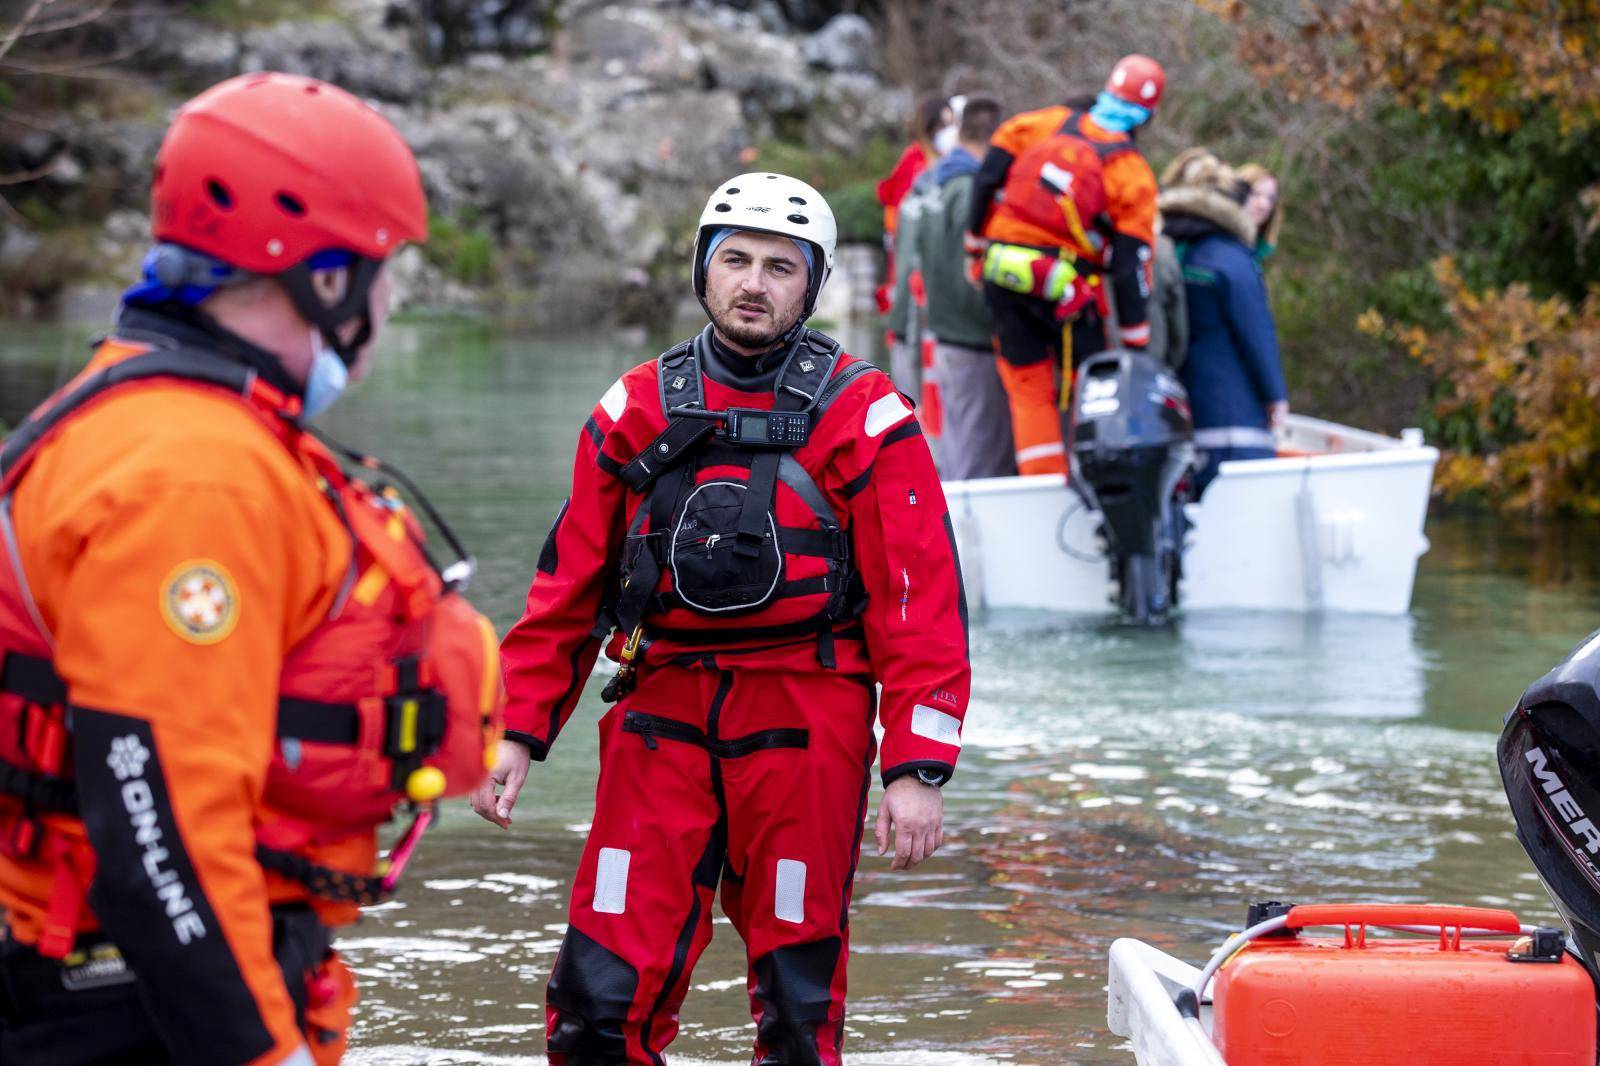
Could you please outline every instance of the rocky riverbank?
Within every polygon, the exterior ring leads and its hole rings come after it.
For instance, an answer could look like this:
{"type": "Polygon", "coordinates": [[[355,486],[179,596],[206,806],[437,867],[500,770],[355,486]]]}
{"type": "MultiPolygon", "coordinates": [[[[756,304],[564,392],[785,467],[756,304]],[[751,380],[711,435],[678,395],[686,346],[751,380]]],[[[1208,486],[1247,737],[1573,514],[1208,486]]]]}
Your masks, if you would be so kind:
{"type": "Polygon", "coordinates": [[[416,151],[434,219],[429,247],[404,251],[395,266],[401,299],[409,304],[495,311],[525,324],[562,325],[611,320],[655,324],[672,313],[683,290],[689,241],[702,200],[716,179],[742,168],[781,167],[802,159],[814,174],[894,137],[909,101],[879,79],[874,28],[858,15],[832,13],[827,4],[772,0],[738,5],[700,0],[647,0],[627,4],[572,0],[254,0],[281,13],[264,20],[248,0],[233,0],[225,13],[213,2],[180,13],[129,19],[117,32],[125,42],[114,89],[82,92],[24,136],[0,146],[0,170],[39,171],[37,179],[3,190],[20,213],[0,222],[0,304],[11,313],[45,314],[73,304],[100,303],[133,273],[145,244],[147,175],[171,108],[196,90],[238,72],[276,68],[326,78],[370,99],[393,119],[416,151]]]}

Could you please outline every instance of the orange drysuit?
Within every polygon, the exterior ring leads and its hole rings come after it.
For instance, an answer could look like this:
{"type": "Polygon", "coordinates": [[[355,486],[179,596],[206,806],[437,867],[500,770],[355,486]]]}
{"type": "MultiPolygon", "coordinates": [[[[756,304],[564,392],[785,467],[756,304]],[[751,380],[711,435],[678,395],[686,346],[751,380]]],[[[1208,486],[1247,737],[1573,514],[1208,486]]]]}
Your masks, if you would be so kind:
{"type": "Polygon", "coordinates": [[[1067,462],[1057,399],[1070,385],[1070,368],[1110,344],[1141,349],[1150,340],[1147,307],[1151,292],[1157,187],[1153,174],[1128,134],[1105,131],[1089,115],[1064,104],[1018,114],[998,127],[975,181],[969,231],[991,242],[1036,248],[1044,255],[1069,257],[1096,288],[1096,300],[1063,322],[1062,309],[1037,296],[1015,293],[988,281],[984,288],[994,314],[1002,377],[1010,402],[1018,468],[1024,474],[1066,472],[1067,462]],[[1106,287],[1116,299],[1117,336],[1108,336],[1106,287]]]}
{"type": "MultiPolygon", "coordinates": [[[[379,741],[389,703],[385,691],[410,699],[410,722],[434,693],[435,674],[477,672],[463,681],[437,680],[438,690],[469,688],[471,726],[449,739],[482,774],[484,735],[475,730],[498,717],[492,629],[452,596],[408,599],[406,567],[388,565],[409,543],[414,521],[395,503],[347,493],[330,454],[283,415],[295,413],[295,403],[220,353],[245,386],[232,391],[169,374],[117,385],[86,402],[31,449],[8,450],[6,515],[0,517],[0,712],[20,719],[27,742],[2,752],[6,794],[0,810],[0,896],[11,933],[0,961],[11,1002],[0,1003],[0,1058],[55,1063],[92,1057],[72,1042],[112,1040],[84,996],[63,1004],[29,999],[18,988],[49,992],[51,965],[69,990],[82,958],[120,956],[138,982],[144,1017],[117,1018],[149,1027],[148,1045],[176,1062],[276,1062],[307,1044],[318,1063],[337,1062],[355,987],[328,943],[325,927],[355,920],[359,894],[325,891],[329,883],[370,880],[377,844],[372,830],[397,799],[379,741]],[[348,648],[380,647],[415,654],[426,677],[394,683],[399,658],[365,655],[352,663],[348,648]],[[367,510],[394,525],[394,544],[368,553],[367,510]],[[409,633],[465,633],[484,647],[464,655],[432,635],[413,646],[409,633]],[[284,942],[294,936],[310,944],[305,958],[284,959],[284,942]]],[[[104,343],[65,397],[99,373],[150,357],[148,338],[104,343]]],[[[457,765],[450,791],[472,787],[457,765]]]]}

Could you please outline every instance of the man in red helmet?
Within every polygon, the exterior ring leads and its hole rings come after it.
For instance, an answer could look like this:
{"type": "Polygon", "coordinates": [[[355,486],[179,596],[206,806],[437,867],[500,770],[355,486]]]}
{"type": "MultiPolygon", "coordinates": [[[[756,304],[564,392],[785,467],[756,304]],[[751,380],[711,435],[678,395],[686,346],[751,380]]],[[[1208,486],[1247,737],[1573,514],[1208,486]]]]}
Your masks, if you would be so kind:
{"type": "Polygon", "coordinates": [[[693,265],[694,288],[712,322],[699,336],[627,372],[603,395],[580,434],[571,491],[540,554],[525,613],[504,640],[509,726],[495,773],[473,799],[480,814],[505,826],[532,759],[543,761],[572,712],[606,635],[622,668],[602,696],[617,703],[601,722],[601,765],[594,820],[573,886],[568,929],[546,992],[551,1062],[571,1066],[662,1063],[697,959],[711,938],[714,896],[746,945],[756,1063],[838,1066],[844,1029],[850,900],[881,721],[883,796],[875,826],[880,855],[894,835],[894,870],[918,864],[941,845],[941,786],[955,770],[969,685],[965,609],[952,530],[936,471],[915,415],[884,374],[803,325],[832,266],[837,228],[830,208],[813,187],[784,175],[752,172],[721,183],[702,212],[693,265]]]}
{"type": "Polygon", "coordinates": [[[1059,414],[1062,389],[1070,389],[1071,370],[1085,358],[1110,346],[1143,348],[1148,342],[1157,185],[1151,169],[1135,147],[1135,132],[1152,118],[1164,91],[1165,75],[1157,61],[1137,54],[1119,60],[1099,96],[1019,114],[1000,126],[975,181],[966,245],[995,317],[999,367],[1010,401],[1017,466],[1022,474],[1066,472],[1067,462],[1059,414]]]}
{"type": "Polygon", "coordinates": [[[0,450],[0,897],[8,929],[0,946],[0,1061],[7,1063],[334,1063],[342,1054],[354,993],[352,977],[331,948],[331,930],[393,885],[375,873],[375,828],[405,796],[421,801],[475,787],[500,706],[493,632],[414,543],[421,530],[396,497],[350,477],[304,422],[364,371],[389,302],[384,260],[405,242],[426,239],[426,211],[416,163],[398,133],[378,112],[340,89],[308,78],[261,73],[225,81],[182,107],[163,141],[152,191],[154,248],[115,325],[81,374],[27,418],[0,450]]]}

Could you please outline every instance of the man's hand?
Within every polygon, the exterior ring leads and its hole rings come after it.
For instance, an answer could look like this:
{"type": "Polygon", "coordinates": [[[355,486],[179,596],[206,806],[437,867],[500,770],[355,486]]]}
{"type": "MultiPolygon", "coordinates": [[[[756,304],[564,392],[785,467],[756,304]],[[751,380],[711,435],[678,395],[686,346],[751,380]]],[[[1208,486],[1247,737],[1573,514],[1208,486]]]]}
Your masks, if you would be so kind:
{"type": "Polygon", "coordinates": [[[505,828],[509,828],[511,821],[510,815],[528,773],[531,759],[530,751],[527,746],[514,740],[502,739],[499,744],[495,765],[486,778],[470,796],[472,809],[485,819],[505,828]],[[502,791],[496,796],[496,786],[502,786],[502,791]]]}
{"type": "Polygon", "coordinates": [[[887,852],[891,826],[895,837],[895,851],[891,870],[909,869],[931,856],[942,844],[942,796],[939,788],[925,784],[913,774],[897,778],[888,785],[880,805],[875,834],[879,856],[887,852]]]}
{"type": "Polygon", "coordinates": [[[1287,400],[1282,400],[1268,405],[1267,412],[1270,428],[1276,430],[1283,424],[1289,413],[1289,404],[1287,400]]]}

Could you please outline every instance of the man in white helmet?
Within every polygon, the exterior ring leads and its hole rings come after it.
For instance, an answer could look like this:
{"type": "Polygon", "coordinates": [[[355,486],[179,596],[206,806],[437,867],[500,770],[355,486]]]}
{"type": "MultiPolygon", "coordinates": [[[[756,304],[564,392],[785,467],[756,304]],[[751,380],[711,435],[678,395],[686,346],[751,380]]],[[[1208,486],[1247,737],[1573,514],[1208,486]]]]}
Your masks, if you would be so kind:
{"type": "Polygon", "coordinates": [[[782,175],[752,172],[721,184],[705,208],[695,243],[694,287],[712,322],[700,335],[627,372],[600,400],[579,436],[572,491],[541,551],[524,616],[504,640],[508,735],[490,782],[473,799],[479,814],[506,826],[531,760],[543,760],[574,706],[604,639],[621,667],[603,695],[615,704],[601,722],[601,769],[593,827],[573,887],[568,931],[549,984],[547,1033],[552,1063],[660,1063],[695,963],[711,936],[711,904],[720,884],[722,907],[747,945],[757,1064],[838,1063],[843,1032],[849,898],[860,846],[880,718],[884,791],[875,828],[880,856],[893,836],[893,870],[917,865],[942,843],[941,786],[953,772],[970,682],[963,592],[945,501],[917,419],[885,375],[805,325],[833,263],[836,230],[830,207],[810,185],[782,175]]]}

